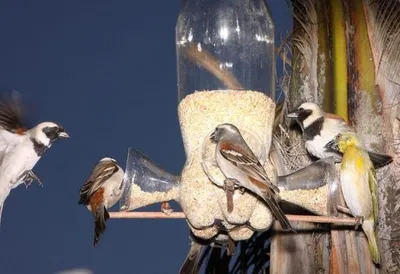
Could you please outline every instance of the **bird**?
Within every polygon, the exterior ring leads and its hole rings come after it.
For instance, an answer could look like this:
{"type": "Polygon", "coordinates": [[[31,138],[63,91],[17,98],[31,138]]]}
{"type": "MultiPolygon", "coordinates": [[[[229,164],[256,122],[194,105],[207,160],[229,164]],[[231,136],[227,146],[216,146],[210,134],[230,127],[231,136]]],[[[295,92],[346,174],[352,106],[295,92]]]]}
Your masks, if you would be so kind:
{"type": "Polygon", "coordinates": [[[229,123],[225,123],[217,126],[210,136],[211,140],[216,143],[216,161],[219,168],[226,178],[232,179],[241,187],[245,188],[263,199],[266,203],[275,217],[279,222],[283,230],[288,230],[295,231],[278,204],[278,198],[279,189],[272,183],[258,159],[246,143],[237,127],[229,123]]]}
{"type": "Polygon", "coordinates": [[[380,254],[377,242],[377,235],[375,231],[378,217],[378,191],[377,180],[375,170],[367,152],[359,140],[354,132],[344,132],[338,134],[329,142],[324,146],[339,151],[344,155],[340,167],[340,182],[343,195],[346,204],[350,212],[358,221],[362,220],[361,226],[367,237],[370,253],[375,264],[380,264],[380,254]]]}
{"type": "Polygon", "coordinates": [[[107,209],[115,205],[120,200],[122,193],[124,174],[124,170],[120,167],[115,159],[108,157],[104,157],[97,162],[90,175],[80,189],[78,204],[81,204],[87,206],[88,210],[92,212],[94,220],[94,235],[93,246],[96,246],[101,236],[106,230],[106,222],[110,216],[107,209]]]}
{"type": "Polygon", "coordinates": [[[36,164],[57,139],[62,139],[69,138],[68,134],[62,126],[53,122],[42,122],[29,129],[25,123],[25,118],[19,94],[14,92],[9,96],[3,93],[0,97],[0,221],[5,201],[12,190],[24,182],[28,187],[35,179],[39,184],[43,184],[36,174],[32,171],[36,164]]]}
{"type": "MultiPolygon", "coordinates": [[[[333,156],[336,163],[340,162],[342,157],[340,152],[325,147],[326,144],[335,137],[338,133],[352,131],[350,132],[355,132],[346,122],[343,118],[335,114],[324,112],[319,105],[312,102],[305,102],[299,106],[296,110],[286,115],[290,118],[295,118],[302,130],[306,150],[313,156],[321,159],[333,156]]],[[[376,169],[389,164],[393,160],[391,156],[370,151],[367,151],[376,169]]]]}

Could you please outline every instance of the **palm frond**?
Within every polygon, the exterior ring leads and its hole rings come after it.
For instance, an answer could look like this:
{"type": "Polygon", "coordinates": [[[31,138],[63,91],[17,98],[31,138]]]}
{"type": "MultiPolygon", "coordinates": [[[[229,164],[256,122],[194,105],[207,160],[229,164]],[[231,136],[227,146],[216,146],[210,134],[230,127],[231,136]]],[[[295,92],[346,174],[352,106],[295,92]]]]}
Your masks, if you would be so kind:
{"type": "Polygon", "coordinates": [[[292,5],[294,20],[294,24],[295,28],[292,37],[292,44],[294,48],[299,54],[293,53],[299,57],[295,58],[292,62],[294,70],[299,72],[297,76],[293,78],[296,80],[298,88],[295,92],[298,98],[294,104],[298,104],[302,101],[312,101],[316,100],[317,103],[322,103],[322,97],[319,96],[318,91],[318,45],[318,32],[318,18],[315,6],[315,0],[292,0],[292,5]]]}

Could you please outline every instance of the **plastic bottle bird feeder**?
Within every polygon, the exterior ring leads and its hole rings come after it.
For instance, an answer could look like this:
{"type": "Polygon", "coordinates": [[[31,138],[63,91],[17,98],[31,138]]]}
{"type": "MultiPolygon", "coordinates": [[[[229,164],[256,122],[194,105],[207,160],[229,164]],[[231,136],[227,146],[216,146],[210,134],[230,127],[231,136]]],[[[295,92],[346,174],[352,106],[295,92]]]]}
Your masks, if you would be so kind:
{"type": "MultiPolygon", "coordinates": [[[[333,160],[323,159],[305,168],[288,175],[278,177],[269,157],[272,137],[272,130],[275,113],[274,48],[274,28],[271,17],[263,0],[185,0],[176,27],[176,40],[178,75],[178,115],[186,156],[186,162],[179,177],[170,174],[152,162],[150,158],[133,149],[129,150],[124,180],[123,195],[120,201],[120,211],[129,211],[152,204],[174,200],[178,202],[184,212],[176,212],[169,216],[156,213],[149,214],[139,213],[115,212],[110,215],[114,218],[185,218],[191,230],[196,237],[207,240],[224,232],[234,241],[249,239],[255,231],[268,230],[271,226],[273,218],[267,205],[259,198],[247,191],[234,190],[232,197],[233,208],[228,206],[228,196],[223,187],[225,178],[217,166],[215,159],[215,143],[211,142],[210,135],[219,124],[232,123],[239,129],[247,143],[259,159],[271,181],[281,189],[281,199],[306,209],[318,215],[328,215],[333,212],[337,190],[337,177],[333,160]]],[[[354,224],[354,219],[340,219],[336,218],[288,215],[289,220],[296,221],[323,222],[334,222],[344,224],[354,224]]]]}
{"type": "Polygon", "coordinates": [[[270,148],[275,107],[275,91],[274,70],[275,66],[274,43],[274,25],[263,0],[222,0],[218,1],[200,0],[189,0],[184,2],[176,27],[176,38],[178,73],[178,95],[179,99],[178,112],[181,130],[187,159],[181,174],[180,187],[180,204],[186,216],[190,227],[195,236],[205,239],[209,239],[216,235],[222,223],[232,240],[242,240],[250,238],[255,230],[266,230],[271,226],[272,220],[271,213],[266,205],[249,192],[234,191],[233,200],[233,212],[227,212],[227,197],[224,189],[216,185],[223,185],[224,177],[217,167],[215,160],[215,145],[210,140],[210,134],[219,124],[230,123],[238,127],[246,141],[260,160],[272,181],[276,182],[276,173],[267,156],[270,148]]]}

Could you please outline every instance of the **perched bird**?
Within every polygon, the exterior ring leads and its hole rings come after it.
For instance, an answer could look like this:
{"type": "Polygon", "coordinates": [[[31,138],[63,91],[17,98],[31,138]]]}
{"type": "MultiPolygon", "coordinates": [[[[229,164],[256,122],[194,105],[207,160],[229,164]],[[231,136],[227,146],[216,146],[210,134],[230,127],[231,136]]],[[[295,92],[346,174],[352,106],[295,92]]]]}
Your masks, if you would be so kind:
{"type": "Polygon", "coordinates": [[[220,124],[211,135],[211,140],[217,143],[216,150],[216,161],[223,174],[228,178],[233,179],[241,186],[249,190],[263,199],[267,204],[273,214],[280,223],[283,230],[294,230],[278,204],[278,198],[279,189],[271,182],[259,161],[247,144],[243,138],[238,128],[231,124],[220,124]]]}
{"type": "MultiPolygon", "coordinates": [[[[302,104],[293,112],[286,115],[290,118],[295,118],[302,130],[306,150],[312,155],[321,159],[333,156],[336,162],[341,162],[341,153],[325,147],[325,145],[339,133],[344,132],[355,132],[339,115],[324,112],[317,104],[311,102],[307,102],[302,104]]],[[[393,160],[391,156],[368,151],[367,152],[376,169],[390,163],[393,160]]]]}
{"type": "Polygon", "coordinates": [[[380,264],[380,254],[377,243],[375,230],[377,222],[378,212],[378,191],[377,180],[374,167],[365,149],[362,144],[357,138],[354,132],[344,132],[339,134],[332,140],[326,144],[326,147],[339,151],[343,153],[343,157],[340,169],[340,179],[343,196],[350,213],[359,220],[363,220],[362,224],[362,228],[366,235],[368,240],[370,252],[373,260],[376,264],[380,264]]]}
{"type": "Polygon", "coordinates": [[[61,125],[51,122],[43,122],[28,130],[23,121],[23,114],[21,104],[17,97],[8,97],[3,94],[0,99],[0,220],[4,204],[6,199],[10,193],[11,189],[15,188],[23,183],[30,184],[33,180],[37,180],[41,184],[40,180],[32,170],[45,152],[56,140],[61,139],[68,138],[69,136],[61,125]]]}
{"type": "Polygon", "coordinates": [[[122,187],[124,175],[123,169],[118,165],[117,161],[111,158],[105,157],[100,160],[95,166],[91,174],[80,190],[79,204],[87,205],[88,210],[92,212],[94,219],[94,239],[93,246],[95,246],[106,229],[106,222],[109,217],[109,212],[106,210],[116,204],[121,197],[122,193],[122,187]]]}

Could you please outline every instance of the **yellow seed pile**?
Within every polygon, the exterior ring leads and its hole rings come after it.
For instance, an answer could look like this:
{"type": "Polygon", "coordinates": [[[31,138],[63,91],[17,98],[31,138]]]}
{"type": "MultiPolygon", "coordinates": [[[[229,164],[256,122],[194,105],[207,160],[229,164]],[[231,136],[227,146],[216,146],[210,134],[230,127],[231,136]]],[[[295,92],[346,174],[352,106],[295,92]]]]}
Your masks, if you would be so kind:
{"type": "Polygon", "coordinates": [[[151,193],[147,192],[143,192],[139,186],[135,184],[132,184],[131,189],[130,201],[129,208],[124,209],[124,211],[128,211],[132,210],[160,202],[168,201],[173,200],[178,200],[179,191],[179,187],[173,188],[166,192],[155,192],[151,193]]]}
{"type": "Polygon", "coordinates": [[[328,185],[325,185],[317,189],[307,190],[280,191],[280,195],[281,199],[286,200],[299,205],[316,213],[322,215],[327,215],[328,189],[328,185]]]}

